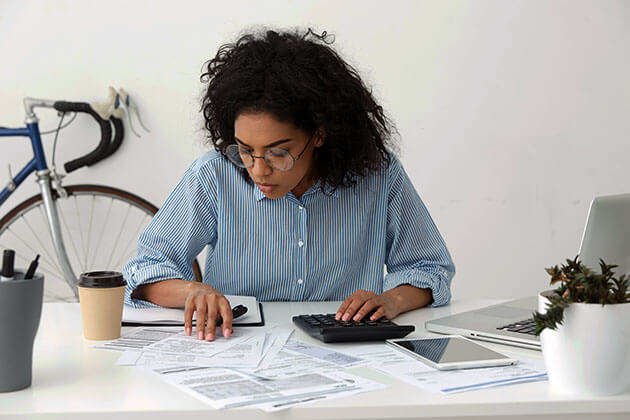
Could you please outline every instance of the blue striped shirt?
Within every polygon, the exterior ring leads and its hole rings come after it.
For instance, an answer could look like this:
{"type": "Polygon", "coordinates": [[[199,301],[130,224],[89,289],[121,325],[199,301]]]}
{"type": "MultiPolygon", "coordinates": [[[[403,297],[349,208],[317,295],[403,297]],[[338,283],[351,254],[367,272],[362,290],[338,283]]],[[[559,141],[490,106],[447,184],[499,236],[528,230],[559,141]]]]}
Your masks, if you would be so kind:
{"type": "Polygon", "coordinates": [[[267,199],[255,184],[247,181],[236,167],[217,152],[211,150],[193,163],[139,238],[138,253],[124,268],[123,273],[128,284],[125,297],[126,304],[138,307],[153,306],[151,303],[131,298],[131,294],[138,285],[174,278],[193,280],[192,263],[204,247],[208,247],[203,281],[225,294],[255,296],[261,301],[343,300],[359,289],[380,293],[403,284],[432,289],[434,307],[450,302],[450,285],[455,268],[444,241],[399,161],[394,156],[388,168],[357,179],[357,186],[323,192],[317,182],[298,199],[291,192],[279,199],[267,199]]]}

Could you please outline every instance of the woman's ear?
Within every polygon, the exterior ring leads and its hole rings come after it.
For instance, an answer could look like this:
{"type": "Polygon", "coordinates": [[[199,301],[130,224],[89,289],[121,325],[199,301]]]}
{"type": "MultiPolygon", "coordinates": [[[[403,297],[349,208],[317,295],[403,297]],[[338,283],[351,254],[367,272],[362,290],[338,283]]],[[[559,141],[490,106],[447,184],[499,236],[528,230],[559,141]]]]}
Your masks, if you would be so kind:
{"type": "Polygon", "coordinates": [[[321,125],[316,131],[314,134],[315,138],[314,146],[316,147],[320,147],[324,144],[325,136],[325,130],[321,125]]]}

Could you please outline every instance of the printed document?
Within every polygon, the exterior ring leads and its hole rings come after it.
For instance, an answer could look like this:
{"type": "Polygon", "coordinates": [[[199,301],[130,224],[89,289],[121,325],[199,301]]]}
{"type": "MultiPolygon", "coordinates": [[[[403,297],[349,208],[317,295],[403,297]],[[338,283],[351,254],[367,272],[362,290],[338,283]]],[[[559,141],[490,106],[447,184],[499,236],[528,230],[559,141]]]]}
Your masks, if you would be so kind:
{"type": "Polygon", "coordinates": [[[349,367],[357,364],[363,361],[363,359],[356,357],[337,351],[331,350],[331,349],[302,342],[295,340],[291,340],[286,344],[286,349],[296,352],[308,355],[315,358],[340,366],[349,367]]]}
{"type": "Polygon", "coordinates": [[[220,335],[210,342],[185,335],[181,327],[139,327],[116,340],[99,344],[92,347],[124,351],[117,364],[131,366],[147,371],[216,408],[224,408],[248,406],[271,412],[295,406],[385,388],[384,384],[358,376],[346,369],[361,367],[372,368],[426,391],[446,394],[526,382],[547,380],[543,361],[519,357],[519,364],[510,366],[440,371],[384,344],[359,344],[334,347],[317,345],[289,339],[293,330],[269,326],[265,329],[243,327],[236,329],[228,340],[220,335]]]}
{"type": "MultiPolygon", "coordinates": [[[[256,368],[266,359],[273,360],[289,338],[293,330],[280,329],[274,328],[261,335],[257,328],[255,334],[249,335],[241,342],[234,345],[226,350],[208,357],[191,354],[182,354],[155,352],[145,348],[141,351],[133,350],[126,350],[118,360],[117,365],[138,366],[158,366],[163,367],[172,365],[187,366],[250,368],[256,368]]],[[[243,332],[247,334],[247,329],[242,328],[243,332]]]]}
{"type": "Polygon", "coordinates": [[[453,393],[526,382],[548,380],[543,360],[518,357],[519,363],[514,365],[495,367],[449,370],[442,371],[433,368],[421,362],[394,349],[386,349],[387,345],[382,345],[382,351],[378,352],[376,346],[357,352],[367,357],[367,353],[378,354],[385,360],[390,360],[384,363],[373,362],[372,367],[384,373],[427,391],[439,393],[453,393]],[[391,358],[387,354],[391,354],[391,358]]]}
{"type": "Polygon", "coordinates": [[[362,360],[328,349],[294,340],[289,340],[274,359],[254,370],[247,370],[245,371],[256,377],[270,380],[293,377],[308,372],[333,373],[338,372],[344,368],[355,367],[357,363],[362,360]]]}
{"type": "Polygon", "coordinates": [[[92,347],[101,349],[120,350],[118,351],[134,350],[138,351],[144,349],[149,346],[162,340],[176,335],[182,332],[182,327],[154,327],[150,328],[142,327],[138,327],[127,333],[117,339],[93,345],[92,347]]]}
{"type": "Polygon", "coordinates": [[[167,368],[149,368],[151,372],[159,376],[163,380],[217,408],[228,408],[246,406],[252,406],[260,408],[266,411],[276,411],[288,408],[297,404],[302,404],[316,401],[347,392],[351,393],[384,388],[382,384],[342,372],[338,374],[328,374],[312,372],[304,372],[297,375],[275,380],[269,380],[253,377],[236,370],[213,368],[191,368],[169,367],[167,368]]]}

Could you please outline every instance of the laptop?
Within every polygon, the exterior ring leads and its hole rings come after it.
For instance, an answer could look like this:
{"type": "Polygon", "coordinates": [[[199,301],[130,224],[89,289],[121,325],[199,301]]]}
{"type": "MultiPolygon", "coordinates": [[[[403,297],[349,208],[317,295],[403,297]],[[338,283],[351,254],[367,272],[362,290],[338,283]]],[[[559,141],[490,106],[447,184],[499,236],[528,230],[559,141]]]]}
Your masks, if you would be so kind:
{"type": "MultiPolygon", "coordinates": [[[[462,335],[474,339],[539,350],[541,349],[540,338],[534,335],[535,324],[531,314],[538,309],[538,296],[531,296],[496,305],[428,321],[424,324],[427,330],[438,333],[462,335]]],[[[615,264],[619,266],[615,271],[617,275],[630,272],[630,194],[596,197],[591,203],[580,246],[580,260],[589,267],[599,268],[599,259],[603,258],[607,264],[615,264]]]]}

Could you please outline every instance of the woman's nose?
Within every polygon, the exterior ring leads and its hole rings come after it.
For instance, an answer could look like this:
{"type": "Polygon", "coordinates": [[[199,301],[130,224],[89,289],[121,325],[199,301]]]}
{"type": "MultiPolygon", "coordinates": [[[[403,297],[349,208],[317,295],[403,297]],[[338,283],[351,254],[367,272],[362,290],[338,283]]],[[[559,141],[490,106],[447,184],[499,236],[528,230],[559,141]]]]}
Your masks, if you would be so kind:
{"type": "Polygon", "coordinates": [[[264,176],[268,175],[272,172],[272,168],[268,165],[264,158],[260,158],[256,157],[252,166],[251,170],[254,177],[259,179],[264,176]]]}

